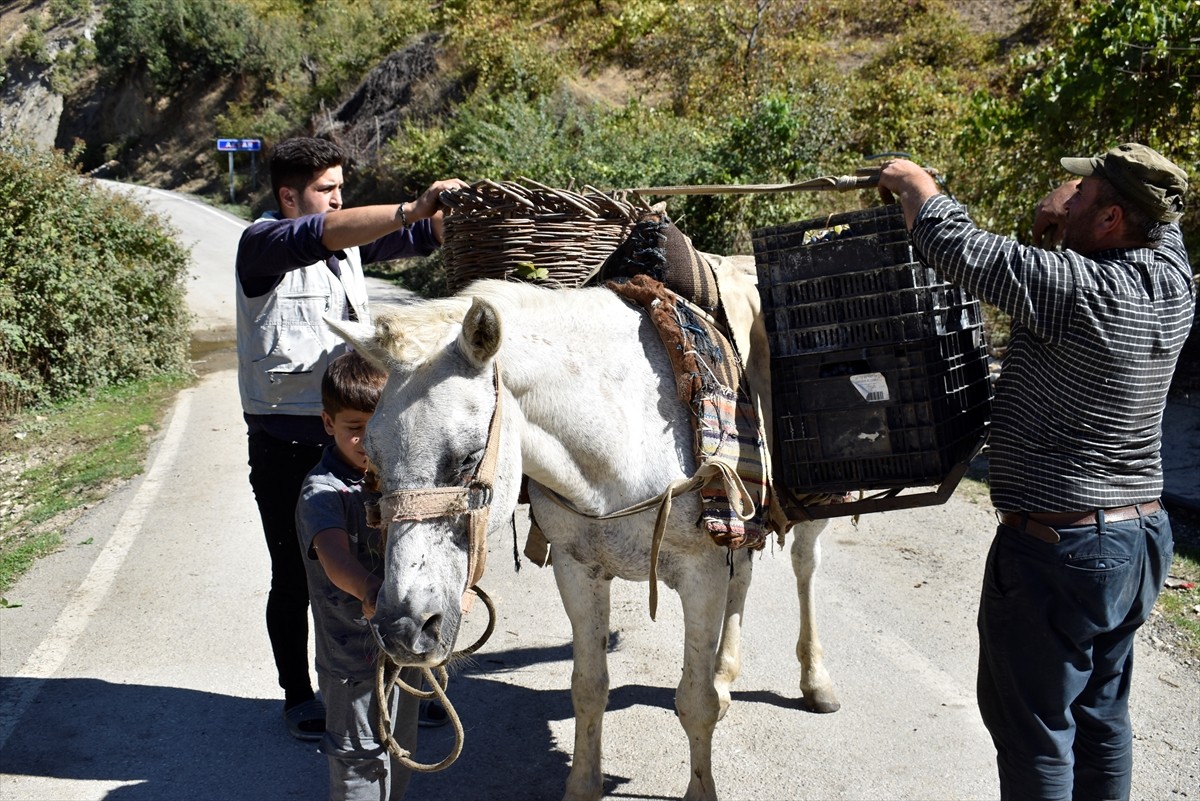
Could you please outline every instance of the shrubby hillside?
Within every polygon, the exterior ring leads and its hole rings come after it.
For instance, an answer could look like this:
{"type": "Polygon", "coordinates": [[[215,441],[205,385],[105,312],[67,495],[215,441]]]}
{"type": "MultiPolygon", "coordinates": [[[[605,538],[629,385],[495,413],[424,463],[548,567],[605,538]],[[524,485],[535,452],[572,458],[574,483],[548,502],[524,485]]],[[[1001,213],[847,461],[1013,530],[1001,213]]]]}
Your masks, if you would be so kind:
{"type": "MultiPolygon", "coordinates": [[[[18,4],[1,25],[7,92],[37,84],[66,100],[54,139],[59,148],[83,140],[82,169],[104,165],[127,178],[220,198],[228,194],[226,157],[213,149],[217,136],[258,136],[269,144],[288,134],[311,132],[337,136],[356,154],[355,201],[413,192],[437,176],[502,179],[523,175],[551,185],[615,188],[664,184],[785,182],[853,169],[874,153],[904,152],[937,169],[986,226],[1013,233],[1027,230],[1033,201],[1057,178],[1060,155],[1102,151],[1116,142],[1137,138],[1159,148],[1195,173],[1200,154],[1196,97],[1200,95],[1200,4],[1186,0],[960,0],[504,0],[416,3],[391,0],[51,0],[18,4]]],[[[670,208],[702,247],[717,251],[745,250],[750,228],[858,202],[857,198],[795,195],[673,199],[670,208]]],[[[255,189],[246,156],[239,156],[237,199],[249,207],[263,203],[262,180],[255,189]]],[[[1196,208],[1184,222],[1194,252],[1200,252],[1196,208]]]]}
{"type": "MultiPolygon", "coordinates": [[[[905,153],[936,170],[982,225],[1021,237],[1030,227],[1033,203],[1062,177],[1058,157],[1100,152],[1121,141],[1140,140],[1162,150],[1199,180],[1200,4],[1191,0],[544,0],[445,0],[435,3],[371,0],[22,0],[0,17],[3,84],[0,88],[0,137],[70,152],[79,169],[193,193],[227,204],[230,192],[227,155],[214,150],[217,137],[258,137],[269,147],[283,137],[303,132],[333,136],[353,155],[348,201],[354,203],[409,198],[437,177],[532,179],[551,186],[617,189],[656,185],[789,183],[820,175],[843,174],[888,153],[905,153]]],[[[752,229],[879,202],[872,192],[668,197],[668,212],[701,248],[717,253],[749,252],[752,229]]],[[[269,204],[263,165],[238,153],[232,194],[247,216],[269,204]]],[[[400,278],[426,295],[445,290],[437,256],[400,278]]],[[[1192,253],[1200,255],[1200,202],[1193,202],[1182,224],[1192,253]]]]}
{"type": "Polygon", "coordinates": [[[0,143],[0,294],[0,420],[27,407],[42,406],[83,395],[100,388],[185,370],[189,320],[184,296],[189,254],[176,240],[168,225],[132,202],[79,180],[63,155],[49,150],[0,143]]]}

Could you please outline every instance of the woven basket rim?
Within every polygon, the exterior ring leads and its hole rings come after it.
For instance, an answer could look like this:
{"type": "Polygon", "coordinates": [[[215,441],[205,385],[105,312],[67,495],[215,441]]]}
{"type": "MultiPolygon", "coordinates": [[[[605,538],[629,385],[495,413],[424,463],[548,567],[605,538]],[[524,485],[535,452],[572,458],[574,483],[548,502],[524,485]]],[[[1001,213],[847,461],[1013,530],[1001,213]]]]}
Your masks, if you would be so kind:
{"type": "Polygon", "coordinates": [[[637,202],[631,202],[626,191],[607,193],[585,184],[580,192],[570,189],[554,188],[528,178],[522,177],[514,181],[478,180],[465,189],[452,190],[442,193],[441,200],[448,208],[447,221],[464,214],[482,216],[504,213],[508,216],[557,217],[572,219],[598,220],[617,218],[635,223],[640,214],[649,208],[639,196],[635,196],[637,202]]]}
{"type": "Polygon", "coordinates": [[[608,194],[587,185],[580,191],[553,188],[524,177],[518,181],[477,181],[469,187],[443,193],[442,200],[449,209],[445,217],[443,260],[448,286],[454,291],[479,278],[526,280],[518,271],[545,268],[545,277],[535,281],[545,286],[575,287],[584,285],[626,238],[643,212],[650,209],[639,197],[635,203],[618,193],[608,194]]]}

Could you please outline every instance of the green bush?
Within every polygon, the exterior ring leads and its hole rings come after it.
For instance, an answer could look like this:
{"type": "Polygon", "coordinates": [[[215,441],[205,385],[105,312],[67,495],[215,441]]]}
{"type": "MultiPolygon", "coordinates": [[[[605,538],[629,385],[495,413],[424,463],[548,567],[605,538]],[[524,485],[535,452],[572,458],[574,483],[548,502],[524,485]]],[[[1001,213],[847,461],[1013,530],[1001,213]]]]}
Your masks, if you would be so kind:
{"type": "Polygon", "coordinates": [[[146,73],[159,94],[170,95],[189,85],[203,85],[224,76],[249,75],[268,80],[283,69],[287,56],[270,45],[279,43],[269,35],[270,29],[245,6],[232,0],[110,0],[95,36],[97,60],[112,81],[146,73]]]}
{"type": "Polygon", "coordinates": [[[522,17],[528,10],[523,0],[447,0],[440,4],[440,26],[447,34],[447,44],[461,61],[463,69],[480,89],[494,96],[517,92],[533,97],[553,91],[563,74],[574,67],[563,60],[544,32],[534,29],[522,17]]]}
{"type": "Polygon", "coordinates": [[[971,110],[970,99],[972,92],[984,85],[993,47],[982,37],[972,33],[957,11],[943,0],[923,0],[898,22],[899,29],[879,52],[857,72],[852,91],[853,116],[858,124],[852,141],[862,153],[908,152],[914,160],[943,171],[957,162],[953,136],[971,110]]]}
{"type": "MultiPolygon", "coordinates": [[[[699,170],[673,182],[683,184],[792,184],[825,174],[846,172],[857,166],[858,158],[844,147],[850,136],[851,120],[843,104],[838,102],[841,86],[813,78],[803,87],[766,95],[744,112],[712,125],[712,143],[699,160],[699,170]]],[[[693,196],[674,201],[681,224],[701,250],[720,254],[751,252],[750,232],[756,228],[808,218],[829,209],[828,203],[856,205],[858,199],[839,194],[835,199],[823,193],[794,192],[744,195],[725,194],[693,196]]]]}
{"type": "Polygon", "coordinates": [[[189,328],[184,296],[189,254],[177,244],[165,224],[136,205],[82,180],[62,156],[0,140],[0,252],[6,255],[0,263],[0,414],[9,415],[25,407],[66,400],[96,388],[185,369],[189,328]]]}
{"type": "Polygon", "coordinates": [[[452,121],[430,124],[408,123],[390,144],[383,170],[403,177],[404,191],[415,192],[435,179],[453,175],[468,179],[511,180],[524,176],[552,186],[567,187],[588,184],[607,191],[667,182],[676,183],[696,170],[697,159],[710,140],[696,124],[633,102],[618,108],[604,107],[562,91],[529,99],[522,91],[460,107],[452,121]]]}
{"type": "MultiPolygon", "coordinates": [[[[1035,201],[1066,176],[1058,167],[1059,156],[1098,154],[1123,141],[1139,141],[1156,148],[1188,172],[1193,186],[1197,185],[1200,156],[1200,51],[1195,38],[1200,26],[1200,3],[1184,0],[1090,0],[1064,20],[1062,14],[1045,24],[1056,36],[1044,46],[1015,55],[1009,67],[1009,81],[1002,91],[977,92],[971,117],[956,142],[963,159],[963,177],[980,222],[1004,233],[1028,232],[1035,201]]],[[[1200,252],[1200,205],[1190,201],[1182,225],[1190,254],[1200,252]]]]}
{"type": "MultiPolygon", "coordinates": [[[[578,187],[587,184],[606,191],[665,185],[753,183],[788,183],[857,166],[858,157],[842,148],[851,126],[848,113],[837,101],[841,88],[815,79],[804,88],[769,96],[740,115],[718,121],[680,117],[634,101],[616,109],[581,100],[565,90],[531,99],[519,92],[462,107],[448,125],[410,123],[393,139],[379,173],[400,176],[401,192],[414,193],[438,178],[454,175],[467,179],[513,180],[524,176],[551,186],[578,187]]],[[[703,250],[720,253],[749,252],[748,231],[754,227],[800,219],[824,208],[829,199],[807,193],[749,196],[667,196],[668,212],[703,250]]],[[[854,204],[858,201],[844,196],[838,202],[854,204]]]]}
{"type": "Polygon", "coordinates": [[[48,44],[43,21],[39,15],[31,15],[28,19],[25,31],[16,42],[13,51],[18,58],[30,63],[45,66],[49,65],[54,61],[48,50],[48,44]]]}

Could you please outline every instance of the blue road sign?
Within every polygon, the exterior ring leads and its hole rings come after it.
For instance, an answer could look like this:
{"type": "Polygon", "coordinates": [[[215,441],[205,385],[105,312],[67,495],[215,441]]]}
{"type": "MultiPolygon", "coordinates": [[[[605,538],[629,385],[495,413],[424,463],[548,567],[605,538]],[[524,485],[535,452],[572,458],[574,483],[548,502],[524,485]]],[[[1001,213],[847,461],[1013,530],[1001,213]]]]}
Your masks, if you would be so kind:
{"type": "Polygon", "coordinates": [[[260,139],[249,139],[219,138],[217,141],[217,151],[260,151],[262,143],[260,139]]]}

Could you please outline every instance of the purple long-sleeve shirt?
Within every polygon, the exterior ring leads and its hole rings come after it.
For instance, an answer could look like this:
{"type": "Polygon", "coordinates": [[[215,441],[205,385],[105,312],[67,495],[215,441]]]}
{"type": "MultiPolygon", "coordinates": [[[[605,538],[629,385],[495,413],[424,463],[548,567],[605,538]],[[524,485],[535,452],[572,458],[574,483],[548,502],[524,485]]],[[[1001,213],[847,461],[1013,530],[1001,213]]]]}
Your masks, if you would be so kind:
{"type": "MultiPolygon", "coordinates": [[[[284,273],[326,260],[337,253],[326,248],[322,242],[326,214],[314,214],[293,218],[261,218],[243,231],[236,257],[236,271],[243,290],[248,297],[258,297],[272,290],[280,281],[284,273]]],[[[438,246],[429,220],[421,220],[400,230],[384,236],[359,248],[362,265],[402,258],[430,255],[438,246]]]]}
{"type": "MultiPolygon", "coordinates": [[[[247,297],[258,297],[274,290],[287,272],[321,262],[328,264],[331,256],[347,257],[344,251],[330,251],[322,242],[326,215],[321,213],[294,218],[282,218],[275,212],[270,212],[243,230],[235,261],[236,273],[242,290],[247,297]]],[[[421,220],[358,248],[362,265],[395,259],[428,255],[438,248],[430,220],[421,220]]],[[[320,418],[290,415],[244,415],[250,433],[265,432],[280,440],[309,444],[326,444],[332,440],[326,433],[320,418]]]]}

